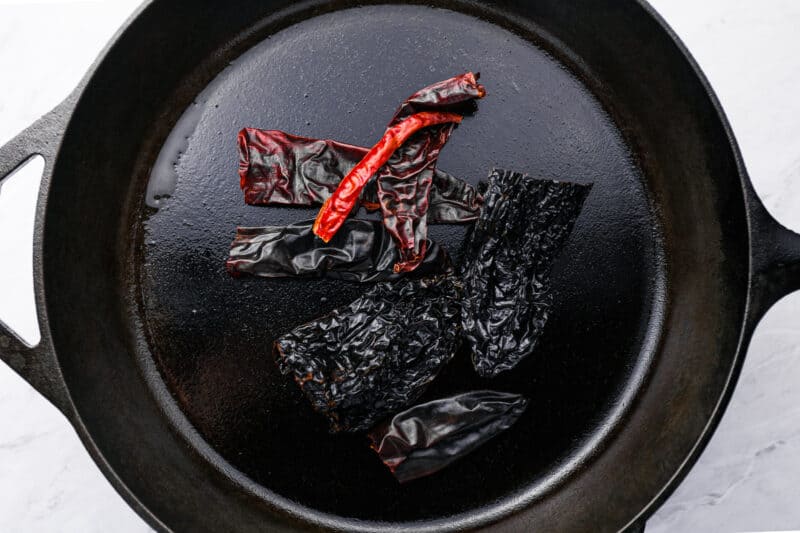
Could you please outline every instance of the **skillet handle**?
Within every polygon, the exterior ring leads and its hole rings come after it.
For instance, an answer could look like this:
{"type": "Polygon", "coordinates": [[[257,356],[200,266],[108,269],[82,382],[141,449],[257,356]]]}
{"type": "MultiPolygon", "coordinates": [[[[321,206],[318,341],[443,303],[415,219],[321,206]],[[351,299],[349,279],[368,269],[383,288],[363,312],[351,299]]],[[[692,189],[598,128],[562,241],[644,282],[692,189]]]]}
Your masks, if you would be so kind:
{"type": "Polygon", "coordinates": [[[24,130],[6,144],[0,148],[0,183],[9,176],[30,158],[40,154],[45,160],[45,175],[51,166],[63,136],[65,127],[74,105],[74,98],[70,97],[65,101],[24,130]]]}
{"type": "MultiPolygon", "coordinates": [[[[69,404],[69,399],[49,337],[42,326],[41,340],[37,346],[29,346],[16,335],[7,325],[0,321],[0,358],[58,408],[65,412],[69,404]]],[[[45,161],[43,181],[48,179],[69,118],[74,105],[74,97],[71,97],[0,148],[0,195],[3,181],[34,156],[41,155],[45,161]]],[[[37,290],[41,290],[41,253],[36,235],[34,246],[34,280],[37,290]]],[[[41,213],[37,213],[37,235],[41,224],[41,213]]],[[[43,311],[40,306],[36,311],[41,321],[43,311]]]]}
{"type": "Polygon", "coordinates": [[[768,212],[750,184],[747,183],[747,198],[751,224],[751,265],[752,295],[748,313],[748,326],[753,329],[771,306],[783,297],[800,289],[800,235],[788,229],[775,220],[768,212]]]}

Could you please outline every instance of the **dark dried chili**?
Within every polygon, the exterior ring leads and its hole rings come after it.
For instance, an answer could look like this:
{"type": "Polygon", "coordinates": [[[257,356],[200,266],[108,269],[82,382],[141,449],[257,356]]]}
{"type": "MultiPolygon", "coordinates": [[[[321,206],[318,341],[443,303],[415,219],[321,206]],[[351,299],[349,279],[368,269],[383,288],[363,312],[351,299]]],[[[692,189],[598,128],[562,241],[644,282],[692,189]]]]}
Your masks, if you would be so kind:
{"type": "Polygon", "coordinates": [[[520,395],[489,391],[476,391],[418,405],[396,415],[389,421],[368,433],[373,448],[398,481],[403,483],[435,473],[468,454],[514,424],[526,409],[528,401],[520,395]]]}
{"type": "MultiPolygon", "coordinates": [[[[282,131],[247,128],[239,133],[240,169],[240,179],[246,203],[250,205],[275,205],[308,206],[320,205],[331,196],[343,178],[367,153],[369,149],[329,140],[318,140],[291,135],[282,131]]],[[[428,206],[427,217],[430,224],[463,223],[477,220],[483,199],[471,185],[436,168],[433,177],[428,206]]],[[[380,209],[377,180],[370,180],[361,194],[360,206],[372,211],[380,209]]]]}
{"type": "MultiPolygon", "coordinates": [[[[246,274],[270,278],[295,277],[321,277],[362,282],[387,281],[399,279],[402,275],[394,272],[393,267],[399,259],[397,248],[381,222],[356,219],[348,219],[329,243],[322,243],[312,232],[313,221],[300,222],[284,227],[238,228],[237,235],[231,246],[226,268],[233,275],[246,274]]],[[[436,243],[428,243],[428,253],[422,265],[412,273],[415,277],[430,276],[450,272],[453,266],[446,251],[436,243]]]]}
{"type": "Polygon", "coordinates": [[[433,109],[438,110],[449,109],[455,111],[457,107],[476,99],[480,99],[486,96],[485,87],[478,82],[480,74],[469,72],[433,84],[418,91],[409,97],[397,110],[392,120],[391,125],[413,114],[433,109]]]}
{"type": "MultiPolygon", "coordinates": [[[[453,132],[454,123],[428,128],[416,134],[401,147],[377,175],[378,196],[387,229],[394,236],[402,259],[394,268],[398,271],[412,271],[419,265],[426,253],[425,245],[427,236],[428,213],[430,205],[429,200],[439,154],[453,132]]],[[[482,98],[486,95],[485,88],[477,82],[479,75],[469,72],[429,86],[412,95],[401,105],[389,125],[393,126],[414,113],[433,110],[463,113],[474,100],[482,98]]]]}
{"type": "Polygon", "coordinates": [[[334,193],[324,203],[316,219],[313,232],[327,243],[338,230],[357,204],[364,186],[392,156],[413,134],[422,129],[443,124],[460,123],[463,117],[453,113],[425,111],[408,116],[389,127],[382,138],[348,174],[341,182],[334,193]]]}
{"type": "Polygon", "coordinates": [[[379,176],[377,182],[379,199],[385,226],[395,239],[400,257],[394,268],[396,272],[410,272],[417,268],[424,259],[427,252],[427,234],[429,199],[432,187],[435,165],[442,147],[446,144],[453,130],[453,125],[433,127],[411,140],[385,165],[386,173],[379,176]]]}
{"type": "Polygon", "coordinates": [[[299,327],[275,342],[276,361],[283,374],[293,376],[314,408],[328,418],[332,432],[367,430],[384,417],[406,407],[416,400],[454,355],[460,339],[459,315],[460,283],[451,276],[377,284],[354,302],[324,317],[299,327]]]}
{"type": "Polygon", "coordinates": [[[464,282],[463,323],[466,344],[470,347],[475,368],[482,377],[492,377],[513,367],[533,351],[548,318],[551,305],[550,274],[553,263],[570,234],[592,186],[538,179],[517,173],[497,170],[490,177],[482,213],[466,242],[465,251],[466,261],[461,273],[464,282]]]}

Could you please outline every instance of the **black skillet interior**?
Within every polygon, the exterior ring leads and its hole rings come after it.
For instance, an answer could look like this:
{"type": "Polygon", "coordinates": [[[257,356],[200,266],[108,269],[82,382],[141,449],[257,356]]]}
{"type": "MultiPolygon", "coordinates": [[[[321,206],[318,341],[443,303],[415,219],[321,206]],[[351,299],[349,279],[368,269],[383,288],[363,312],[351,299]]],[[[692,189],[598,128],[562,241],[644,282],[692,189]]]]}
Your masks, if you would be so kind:
{"type": "MultiPolygon", "coordinates": [[[[131,66],[133,71],[154,73],[123,94],[113,82],[88,94],[90,103],[112,102],[125,95],[130,104],[97,120],[121,138],[102,138],[87,128],[82,142],[94,142],[94,151],[58,163],[83,170],[80,188],[54,180],[53,191],[75,203],[52,211],[66,230],[94,225],[94,239],[85,240],[55,228],[47,232],[54,254],[46,260],[54,274],[53,308],[67,301],[104,315],[92,340],[78,338],[66,316],[54,327],[54,339],[87,352],[136,352],[142,361],[156,361],[158,374],[141,367],[147,380],[163,379],[171,395],[154,394],[167,412],[177,406],[201,435],[232,467],[259,485],[308,508],[352,518],[393,522],[439,519],[485,507],[549,482],[603,448],[604,438],[622,431],[624,414],[658,358],[680,361],[679,349],[734,353],[746,287],[746,242],[732,238],[746,232],[733,160],[717,153],[706,136],[725,141],[710,118],[692,115],[691,102],[704,96],[692,85],[673,112],[639,84],[660,79],[653,66],[639,64],[624,42],[626,17],[635,16],[610,1],[596,7],[598,31],[620,30],[619,49],[563,21],[583,18],[569,6],[517,7],[506,12],[465,3],[443,3],[441,7],[387,4],[344,8],[336,3],[265,21],[270,10],[245,1],[240,14],[219,16],[211,5],[175,6],[173,15],[196,21],[195,38],[208,30],[208,44],[189,51],[191,39],[161,29],[149,35],[159,55],[131,66]],[[476,113],[459,127],[440,159],[440,168],[475,184],[497,166],[538,176],[596,184],[575,230],[554,271],[555,309],[537,354],[496,380],[478,380],[462,353],[434,384],[424,399],[480,388],[519,392],[531,398],[530,408],[516,426],[463,461],[434,476],[400,487],[372,454],[362,436],[331,436],[292,382],[278,374],[270,351],[275,337],[360,295],[364,286],[335,281],[232,279],[223,266],[236,227],[281,224],[313,217],[313,210],[246,207],[238,186],[236,132],[248,125],[369,146],[378,138],[398,104],[417,88],[468,70],[479,71],[489,92],[476,113]],[[695,320],[704,327],[684,329],[664,355],[665,320],[695,320]],[[74,272],[58,259],[83,251],[99,255],[74,272]],[[70,277],[86,276],[95,261],[94,285],[79,293],[70,288],[70,277]],[[96,303],[109,294],[132,295],[129,307],[96,303]],[[208,29],[227,22],[238,31],[233,35],[208,29]],[[626,61],[642,70],[628,74],[619,70],[626,61]],[[560,25],[560,41],[548,32],[547,24],[560,25]],[[131,337],[114,333],[119,326],[132,329],[131,337]],[[120,127],[127,120],[138,141],[120,127]],[[81,210],[91,200],[105,203],[81,210]]],[[[77,404],[101,397],[106,370],[92,370],[88,357],[62,361],[66,379],[83,374],[77,404]]],[[[457,256],[465,227],[433,226],[430,235],[457,256]]],[[[698,428],[713,408],[714,389],[725,377],[708,376],[709,402],[697,411],[698,428]]],[[[661,94],[680,93],[681,79],[662,79],[661,94]]],[[[106,416],[85,406],[88,423],[101,423],[106,416]]],[[[156,24],[157,8],[144,12],[141,24],[156,24]]],[[[687,440],[669,456],[686,456],[692,444],[687,440]]],[[[123,362],[110,375],[122,380],[127,368],[123,362]]],[[[722,357],[708,367],[726,368],[722,357]]]]}
{"type": "MultiPolygon", "coordinates": [[[[603,424],[625,389],[637,362],[658,289],[658,239],[640,174],[622,136],[592,92],[564,66],[540,48],[502,28],[452,11],[415,6],[373,6],[341,11],[307,20],[272,36],[234,61],[198,98],[173,132],[153,171],[150,204],[160,208],[144,211],[140,277],[145,323],[160,367],[182,409],[208,441],[244,474],[287,497],[321,510],[367,519],[402,520],[433,518],[482,506],[528,484],[567,457],[603,424]],[[440,167],[475,184],[497,166],[555,179],[596,183],[583,217],[555,272],[556,308],[536,356],[496,380],[479,380],[463,354],[430,389],[425,400],[460,391],[488,388],[518,392],[530,397],[532,406],[516,427],[460,464],[436,476],[400,487],[369,449],[363,436],[329,436],[324,420],[313,412],[293,381],[278,373],[270,349],[275,337],[352,300],[365,290],[363,285],[333,281],[233,279],[222,268],[236,226],[281,225],[314,217],[313,209],[245,207],[238,183],[236,133],[243,126],[281,129],[304,136],[335,139],[366,146],[378,139],[398,103],[418,88],[468,70],[480,71],[489,92],[475,116],[464,121],[440,158],[440,167]],[[614,278],[626,283],[596,283],[614,278]],[[374,28],[392,28],[390,36],[374,28]]],[[[437,226],[430,237],[457,253],[464,236],[465,226],[437,226]]]]}

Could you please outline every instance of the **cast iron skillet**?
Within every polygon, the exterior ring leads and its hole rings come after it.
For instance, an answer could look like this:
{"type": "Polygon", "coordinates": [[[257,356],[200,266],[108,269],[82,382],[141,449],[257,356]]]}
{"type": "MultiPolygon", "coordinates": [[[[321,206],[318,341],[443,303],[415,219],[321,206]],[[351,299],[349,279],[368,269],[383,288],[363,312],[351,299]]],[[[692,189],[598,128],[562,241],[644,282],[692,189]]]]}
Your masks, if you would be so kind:
{"type": "MultiPolygon", "coordinates": [[[[775,223],[753,192],[729,126],[705,79],[676,37],[645,3],[632,0],[552,0],[482,3],[464,1],[386,2],[152,1],[137,12],[68,100],[0,150],[0,177],[36,153],[47,160],[38,209],[34,250],[36,291],[42,341],[31,348],[0,327],[1,357],[67,415],[102,470],[131,505],[157,530],[238,531],[301,529],[444,531],[489,527],[509,531],[610,531],[639,527],[680,481],[707,442],[727,403],[755,325],[775,300],[800,286],[800,237],[775,223]],[[533,405],[515,427],[462,462],[430,478],[399,487],[359,437],[332,437],[292,384],[277,374],[269,350],[274,337],[357,296],[363,286],[325,281],[233,280],[222,265],[236,225],[267,225],[311,217],[310,211],[245,207],[237,184],[235,135],[240,127],[255,126],[367,145],[377,140],[398,102],[420,87],[468,70],[481,71],[490,94],[455,134],[439,165],[474,184],[496,165],[547,177],[596,183],[584,212],[555,270],[556,308],[538,353],[494,382],[477,380],[463,356],[448,369],[425,398],[482,387],[525,393],[533,405]]],[[[436,227],[431,235],[457,256],[464,228],[436,227]]]]}

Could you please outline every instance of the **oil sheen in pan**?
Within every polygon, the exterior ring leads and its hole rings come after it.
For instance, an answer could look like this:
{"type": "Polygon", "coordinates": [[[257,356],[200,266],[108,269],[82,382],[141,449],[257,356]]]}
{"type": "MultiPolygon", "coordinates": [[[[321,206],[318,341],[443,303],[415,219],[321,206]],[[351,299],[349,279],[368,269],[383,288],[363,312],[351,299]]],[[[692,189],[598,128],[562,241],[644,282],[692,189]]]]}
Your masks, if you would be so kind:
{"type": "MultiPolygon", "coordinates": [[[[236,59],[207,88],[196,87],[198,98],[174,129],[154,167],[142,219],[144,261],[138,278],[144,322],[158,367],[181,410],[206,440],[228,461],[249,478],[293,501],[322,511],[369,520],[413,520],[436,518],[501,501],[524,489],[554,481],[547,473],[579,460],[593,445],[585,437],[609,431],[629,397],[630,385],[645,364],[640,348],[648,339],[660,305],[651,295],[660,293],[659,239],[642,178],[619,130],[588,86],[551,54],[522,37],[493,24],[450,11],[422,6],[383,5],[345,10],[313,18],[276,33],[236,59]],[[314,209],[245,207],[238,184],[236,134],[244,126],[278,129],[301,135],[370,146],[379,138],[398,104],[416,89],[467,70],[480,71],[489,94],[458,129],[440,158],[440,168],[475,184],[497,166],[544,177],[596,184],[554,274],[555,310],[536,354],[496,380],[479,380],[461,353],[422,400],[484,387],[523,394],[531,400],[529,409],[515,426],[459,464],[405,487],[398,485],[369,450],[363,436],[329,436],[324,420],[312,411],[294,383],[279,374],[271,357],[271,341],[290,329],[356,298],[365,287],[327,280],[231,279],[223,267],[236,226],[279,225],[314,217],[314,209]],[[446,486],[450,498],[436,498],[446,486]]],[[[466,228],[434,225],[429,235],[457,256],[466,228]]]]}

